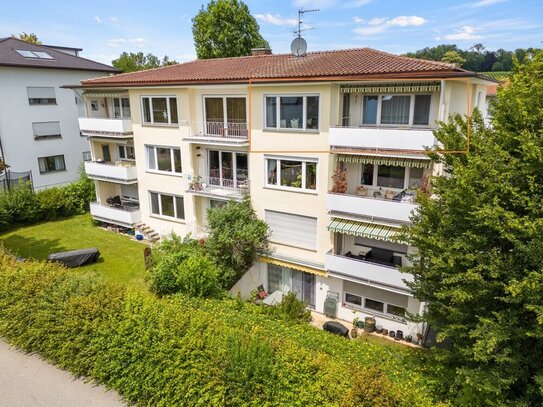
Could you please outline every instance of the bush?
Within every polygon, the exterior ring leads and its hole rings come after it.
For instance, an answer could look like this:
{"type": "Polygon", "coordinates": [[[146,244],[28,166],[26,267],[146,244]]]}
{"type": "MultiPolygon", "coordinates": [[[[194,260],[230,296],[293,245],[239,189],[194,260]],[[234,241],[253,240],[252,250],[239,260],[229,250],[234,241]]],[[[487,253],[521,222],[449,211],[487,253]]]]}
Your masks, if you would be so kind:
{"type": "Polygon", "coordinates": [[[264,315],[263,308],[230,299],[196,299],[183,296],[159,298],[138,288],[127,288],[82,271],[75,273],[58,265],[31,261],[18,262],[0,249],[0,334],[13,344],[29,352],[35,352],[64,369],[97,381],[117,391],[129,402],[157,406],[191,405],[236,406],[352,405],[351,401],[387,405],[389,400],[395,400],[397,406],[435,406],[413,351],[373,345],[360,341],[348,341],[304,324],[297,324],[264,315]],[[379,365],[379,372],[375,373],[366,367],[379,365]]]}
{"type": "Polygon", "coordinates": [[[174,235],[171,239],[167,239],[160,243],[153,253],[151,260],[151,289],[159,295],[164,295],[178,293],[183,293],[191,297],[216,297],[222,292],[219,281],[220,271],[213,261],[208,258],[203,247],[195,241],[185,240],[183,241],[174,235]]]}
{"type": "Polygon", "coordinates": [[[309,322],[312,320],[311,313],[307,308],[306,304],[296,298],[296,294],[294,292],[290,292],[284,296],[282,301],[278,304],[273,307],[269,308],[271,310],[275,309],[280,312],[283,316],[292,321],[309,322]]]}

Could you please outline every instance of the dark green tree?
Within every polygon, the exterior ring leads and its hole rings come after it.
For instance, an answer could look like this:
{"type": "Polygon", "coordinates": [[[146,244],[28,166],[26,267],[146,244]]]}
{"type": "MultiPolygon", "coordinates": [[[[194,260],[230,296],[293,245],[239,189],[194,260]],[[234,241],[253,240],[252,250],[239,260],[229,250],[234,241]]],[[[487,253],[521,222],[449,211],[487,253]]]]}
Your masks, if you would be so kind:
{"type": "Polygon", "coordinates": [[[202,59],[243,56],[250,55],[251,49],[262,47],[269,48],[269,43],[259,34],[259,26],[255,19],[250,13],[247,5],[241,1],[235,0],[211,0],[204,9],[203,5],[196,16],[192,20],[192,29],[197,58],[202,59]]]}
{"type": "Polygon", "coordinates": [[[168,56],[166,56],[161,60],[153,54],[149,53],[145,55],[143,52],[131,53],[123,52],[118,58],[112,61],[112,65],[125,73],[160,67],[178,63],[174,60],[169,60],[168,56]]]}
{"type": "MultiPolygon", "coordinates": [[[[420,211],[414,217],[406,237],[419,250],[412,266],[404,270],[414,275],[414,282],[410,284],[416,297],[428,303],[424,318],[438,333],[438,338],[451,338],[451,349],[435,351],[435,363],[441,366],[443,391],[456,405],[491,406],[543,406],[543,211],[543,53],[538,52],[523,65],[517,65],[509,85],[500,89],[492,111],[492,128],[486,127],[477,111],[469,122],[471,146],[469,154],[446,155],[443,161],[449,175],[433,179],[432,198],[421,197],[420,211]]],[[[435,135],[447,149],[465,149],[468,126],[464,117],[456,116],[447,124],[441,124],[435,135]]]]}
{"type": "Polygon", "coordinates": [[[250,268],[259,255],[264,254],[269,248],[268,238],[270,233],[269,228],[266,223],[258,218],[248,198],[240,202],[230,201],[225,206],[209,209],[208,214],[208,224],[209,236],[205,243],[208,253],[218,264],[222,270],[222,287],[228,289],[250,268]]]}

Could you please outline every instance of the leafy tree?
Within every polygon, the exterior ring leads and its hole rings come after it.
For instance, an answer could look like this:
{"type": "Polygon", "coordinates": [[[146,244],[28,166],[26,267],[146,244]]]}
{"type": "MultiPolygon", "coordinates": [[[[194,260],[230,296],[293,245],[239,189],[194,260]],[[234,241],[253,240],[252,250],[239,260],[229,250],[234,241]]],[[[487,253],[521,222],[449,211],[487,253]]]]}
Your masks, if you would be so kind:
{"type": "Polygon", "coordinates": [[[457,66],[458,67],[462,66],[465,62],[465,60],[458,52],[458,51],[451,50],[446,52],[441,59],[441,61],[453,64],[457,66]]]}
{"type": "Polygon", "coordinates": [[[178,62],[174,60],[169,60],[169,56],[166,56],[161,60],[153,54],[149,53],[145,55],[141,52],[135,53],[131,53],[123,52],[118,58],[112,61],[112,65],[125,73],[160,67],[175,64],[178,62]]]}
{"type": "Polygon", "coordinates": [[[26,42],[34,44],[41,45],[42,44],[34,33],[29,33],[23,32],[18,35],[13,34],[12,36],[13,38],[17,38],[26,42]]]}
{"type": "Polygon", "coordinates": [[[243,1],[233,0],[211,0],[206,8],[202,7],[198,13],[192,20],[192,29],[197,56],[200,59],[243,56],[251,54],[251,49],[259,47],[269,47],[268,43],[259,32],[259,26],[255,19],[250,13],[248,7],[243,1]]]}
{"type": "Polygon", "coordinates": [[[6,170],[8,167],[9,169],[9,165],[5,163],[1,158],[0,161],[0,172],[2,172],[6,170]]]}
{"type": "MultiPolygon", "coordinates": [[[[486,128],[480,114],[476,112],[469,122],[471,133],[471,149],[469,154],[444,156],[443,160],[449,175],[433,179],[433,198],[421,197],[421,205],[406,236],[419,251],[411,266],[404,270],[414,275],[414,282],[410,284],[416,297],[428,303],[423,317],[438,333],[438,339],[451,338],[451,349],[435,351],[436,361],[441,367],[444,392],[458,405],[527,406],[543,405],[543,278],[543,101],[543,52],[538,52],[523,65],[517,65],[508,87],[500,88],[492,112],[492,128],[486,128]]],[[[465,148],[467,124],[462,116],[456,116],[447,124],[442,124],[435,134],[447,150],[465,148]]]]}
{"type": "Polygon", "coordinates": [[[268,238],[270,233],[269,228],[265,222],[259,219],[251,205],[249,197],[241,202],[230,201],[223,207],[212,208],[208,212],[208,220],[209,237],[206,241],[205,245],[211,258],[215,259],[221,268],[223,274],[221,278],[223,288],[228,289],[250,268],[258,256],[266,252],[269,246],[268,238]]]}

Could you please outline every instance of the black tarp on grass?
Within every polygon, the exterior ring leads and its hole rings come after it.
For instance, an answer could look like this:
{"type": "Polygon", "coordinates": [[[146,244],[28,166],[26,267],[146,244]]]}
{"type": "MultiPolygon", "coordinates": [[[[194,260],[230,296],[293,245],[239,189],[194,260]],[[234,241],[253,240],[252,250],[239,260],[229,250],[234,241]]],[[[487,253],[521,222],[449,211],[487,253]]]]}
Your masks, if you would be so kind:
{"type": "Polygon", "coordinates": [[[69,268],[78,267],[87,264],[93,263],[97,261],[100,255],[99,249],[95,248],[88,248],[79,250],[69,251],[54,253],[50,254],[47,259],[50,261],[58,262],[63,264],[69,268]]]}

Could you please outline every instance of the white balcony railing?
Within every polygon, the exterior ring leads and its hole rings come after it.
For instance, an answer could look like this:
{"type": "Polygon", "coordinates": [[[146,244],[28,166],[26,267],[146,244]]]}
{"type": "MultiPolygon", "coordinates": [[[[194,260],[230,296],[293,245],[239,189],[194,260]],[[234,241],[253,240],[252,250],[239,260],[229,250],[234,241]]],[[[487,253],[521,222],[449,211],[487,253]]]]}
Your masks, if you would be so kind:
{"type": "Polygon", "coordinates": [[[242,144],[248,142],[248,130],[246,121],[230,122],[225,123],[221,121],[196,121],[189,124],[188,122],[184,125],[190,127],[190,131],[187,137],[188,140],[201,141],[207,140],[211,142],[219,143],[238,144],[242,144]]]}
{"type": "Polygon", "coordinates": [[[117,135],[119,136],[132,134],[132,121],[130,118],[124,119],[96,118],[79,118],[79,126],[82,134],[99,135],[99,134],[110,135],[117,135]]]}
{"type": "Polygon", "coordinates": [[[409,281],[413,281],[413,275],[402,273],[396,267],[379,264],[371,262],[333,254],[332,252],[325,253],[325,267],[329,272],[352,278],[398,288],[408,291],[408,288],[403,280],[409,281]]]}
{"type": "Polygon", "coordinates": [[[215,197],[239,200],[249,193],[249,180],[240,181],[238,180],[224,179],[209,177],[191,176],[189,179],[189,189],[187,192],[205,196],[213,196],[215,197]]]}
{"type": "Polygon", "coordinates": [[[409,222],[412,212],[417,209],[418,205],[412,202],[406,200],[402,201],[397,201],[390,199],[385,199],[374,197],[371,193],[366,196],[350,195],[346,194],[328,193],[327,200],[327,209],[331,211],[347,213],[374,218],[397,221],[402,223],[409,222]]]}
{"type": "Polygon", "coordinates": [[[90,212],[94,219],[127,227],[132,227],[136,224],[141,222],[141,213],[139,207],[135,206],[123,206],[119,205],[114,207],[101,204],[97,202],[92,202],[90,205],[90,212]]]}
{"type": "Polygon", "coordinates": [[[136,166],[129,164],[117,165],[94,162],[85,162],[85,171],[90,178],[95,179],[128,184],[137,182],[137,173],[136,166]]]}
{"type": "Polygon", "coordinates": [[[331,127],[329,130],[329,142],[330,146],[339,147],[347,147],[364,148],[372,150],[410,150],[420,151],[427,147],[431,147],[435,144],[435,140],[432,129],[406,128],[369,127],[331,127]]]}

